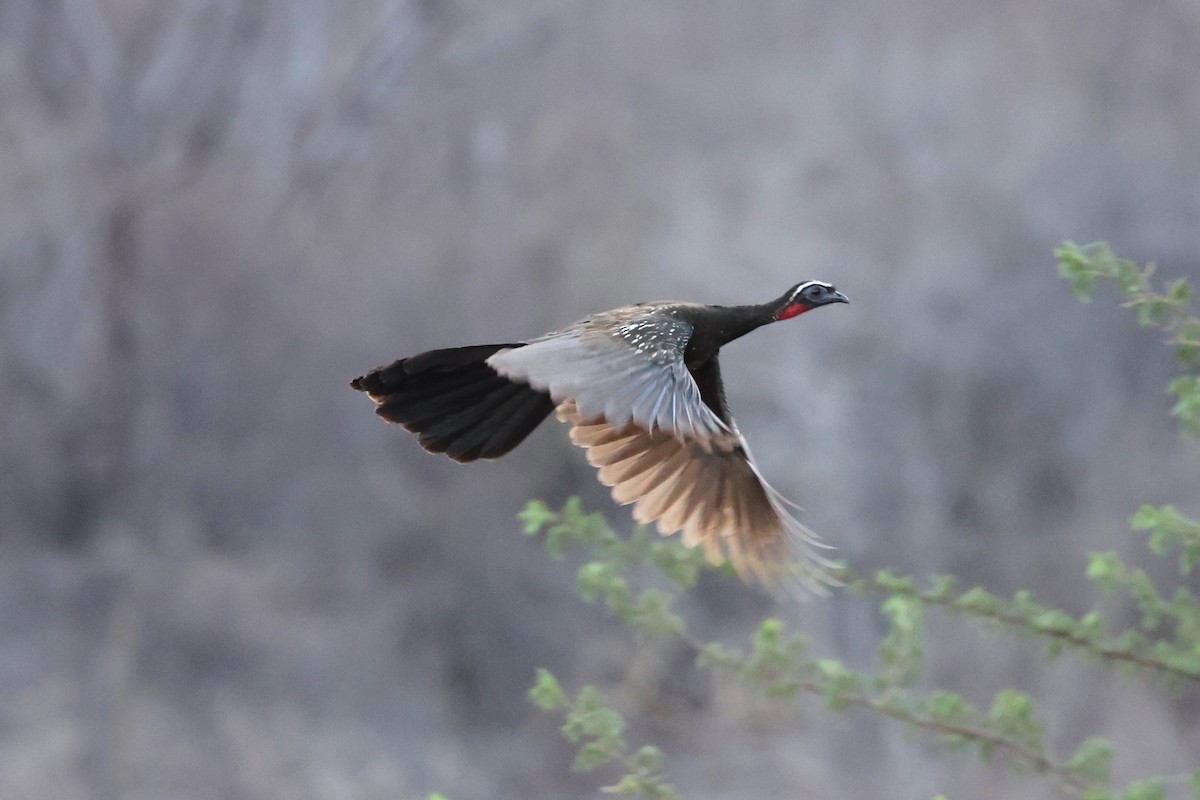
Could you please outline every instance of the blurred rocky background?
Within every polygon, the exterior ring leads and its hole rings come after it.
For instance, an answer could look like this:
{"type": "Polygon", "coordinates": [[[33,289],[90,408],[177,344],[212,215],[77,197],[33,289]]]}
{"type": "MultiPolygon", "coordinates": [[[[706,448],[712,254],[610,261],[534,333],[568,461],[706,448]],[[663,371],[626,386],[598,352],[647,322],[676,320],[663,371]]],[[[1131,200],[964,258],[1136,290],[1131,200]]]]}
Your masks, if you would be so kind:
{"type": "MultiPolygon", "coordinates": [[[[1125,519],[1141,502],[1171,502],[1199,514],[1197,444],[1181,442],[1167,415],[1171,352],[1109,299],[1079,307],[1055,272],[1051,250],[1062,240],[1108,239],[1124,257],[1158,262],[1162,275],[1200,277],[1200,5],[1188,0],[833,2],[364,0],[6,0],[0,6],[0,797],[20,798],[419,798],[436,789],[458,800],[595,797],[594,781],[571,775],[556,725],[523,700],[537,665],[552,667],[570,686],[597,681],[639,725],[630,738],[664,747],[684,798],[1039,797],[1043,784],[942,755],[889,722],[831,715],[810,700],[801,719],[766,713],[731,687],[692,670],[688,652],[642,644],[572,597],[572,565],[547,560],[513,520],[528,497],[557,503],[573,494],[628,525],[554,422],[503,461],[466,467],[422,453],[411,437],[380,422],[346,382],[368,368],[427,348],[529,337],[610,306],[649,298],[758,303],[811,276],[836,282],[853,304],[765,329],[727,350],[730,400],[769,480],[808,509],[804,519],[857,567],[957,573],[1002,594],[1026,587],[1078,614],[1093,601],[1082,576],[1087,551],[1117,549],[1139,560],[1125,519]]],[[[982,703],[1008,685],[1041,697],[1060,753],[1093,733],[1115,740],[1118,780],[1186,768],[1200,741],[1195,696],[1163,701],[1135,678],[1113,681],[1072,659],[1047,665],[1036,649],[950,622],[931,644],[931,678],[982,703]]],[[[739,637],[768,612],[796,620],[834,657],[867,666],[882,626],[870,602],[843,596],[794,608],[730,581],[709,580],[691,594],[686,612],[715,635],[739,637]]]]}

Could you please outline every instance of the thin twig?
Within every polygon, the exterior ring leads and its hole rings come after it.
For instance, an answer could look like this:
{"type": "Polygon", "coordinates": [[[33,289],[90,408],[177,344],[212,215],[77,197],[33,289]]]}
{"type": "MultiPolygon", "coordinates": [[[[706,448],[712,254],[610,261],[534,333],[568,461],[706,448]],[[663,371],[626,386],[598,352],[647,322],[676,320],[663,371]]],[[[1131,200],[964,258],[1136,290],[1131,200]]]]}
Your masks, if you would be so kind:
{"type": "Polygon", "coordinates": [[[945,596],[892,585],[884,585],[872,578],[858,578],[845,569],[840,576],[848,582],[860,582],[873,591],[884,594],[900,594],[949,611],[988,620],[1028,631],[1077,649],[1088,651],[1105,660],[1127,663],[1141,668],[1195,683],[1200,684],[1200,672],[1166,662],[1152,655],[1106,645],[1092,641],[1086,637],[1067,630],[1038,627],[1024,616],[995,609],[962,606],[957,604],[958,597],[945,596]]]}
{"type": "MultiPolygon", "coordinates": [[[[988,729],[959,723],[951,723],[918,714],[911,709],[896,705],[882,698],[860,693],[842,693],[837,698],[848,705],[866,708],[930,732],[948,736],[956,736],[1005,751],[1027,763],[1037,771],[1053,774],[1066,788],[1080,795],[1095,785],[1076,773],[1068,765],[1053,760],[1043,752],[1018,740],[988,729]]],[[[829,688],[813,680],[797,678],[780,682],[777,686],[823,697],[829,688]]],[[[692,633],[685,631],[678,634],[698,655],[706,650],[706,644],[692,633]]],[[[738,655],[737,666],[745,666],[746,658],[738,655]]]]}

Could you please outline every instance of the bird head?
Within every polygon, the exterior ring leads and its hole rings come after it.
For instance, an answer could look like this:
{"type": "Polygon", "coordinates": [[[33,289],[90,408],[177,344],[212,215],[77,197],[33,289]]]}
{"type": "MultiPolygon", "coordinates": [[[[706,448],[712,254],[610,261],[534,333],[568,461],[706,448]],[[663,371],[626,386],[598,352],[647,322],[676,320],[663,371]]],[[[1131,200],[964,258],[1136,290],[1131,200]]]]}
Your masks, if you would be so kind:
{"type": "Polygon", "coordinates": [[[836,303],[849,303],[848,298],[842,293],[837,291],[833,285],[819,280],[811,280],[797,284],[780,298],[775,316],[776,320],[789,319],[821,306],[836,303]]]}

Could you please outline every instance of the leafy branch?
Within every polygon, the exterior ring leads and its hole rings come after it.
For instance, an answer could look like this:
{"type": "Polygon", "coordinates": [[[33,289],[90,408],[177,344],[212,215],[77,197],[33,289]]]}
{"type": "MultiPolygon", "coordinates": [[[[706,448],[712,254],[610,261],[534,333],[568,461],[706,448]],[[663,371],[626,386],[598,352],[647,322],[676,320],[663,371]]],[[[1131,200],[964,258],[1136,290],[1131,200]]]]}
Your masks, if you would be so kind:
{"type": "MultiPolygon", "coordinates": [[[[672,607],[680,591],[692,585],[706,561],[674,539],[657,537],[641,526],[626,540],[614,533],[600,515],[584,513],[574,498],[558,513],[533,500],[521,514],[527,535],[545,534],[546,548],[558,559],[569,549],[583,549],[586,561],[577,569],[577,591],[586,601],[600,604],[647,639],[670,636],[687,643],[697,655],[697,665],[736,676],[748,689],[768,700],[792,699],[801,694],[821,697],[828,709],[865,708],[934,736],[948,750],[974,749],[987,762],[1002,756],[1010,767],[1050,775],[1065,791],[1089,800],[1159,798],[1170,779],[1159,777],[1131,784],[1118,794],[1110,787],[1113,750],[1105,740],[1089,737],[1067,758],[1054,757],[1047,749],[1033,698],[1012,688],[998,693],[985,711],[952,692],[934,691],[922,696],[911,690],[922,674],[925,608],[934,607],[1046,638],[1053,654],[1066,645],[1086,651],[1106,663],[1126,664],[1200,684],[1200,667],[1174,663],[1156,649],[1139,648],[1126,633],[1114,640],[1104,638],[1102,621],[1095,611],[1077,620],[1056,609],[1044,608],[1024,592],[1008,601],[975,588],[960,594],[949,577],[935,578],[930,587],[922,589],[914,579],[883,571],[868,580],[842,570],[851,590],[883,594],[881,609],[890,625],[878,648],[879,670],[870,674],[852,670],[838,660],[813,657],[806,637],[788,633],[782,621],[770,618],[761,624],[745,649],[699,639],[672,607]],[[671,589],[634,588],[656,570],[668,578],[671,589]]],[[[582,745],[573,768],[589,770],[614,761],[625,766],[625,776],[606,790],[649,798],[675,797],[661,773],[662,755],[655,747],[630,755],[623,738],[624,717],[601,703],[594,687],[585,686],[574,700],[568,697],[551,674],[541,669],[531,697],[541,708],[565,711],[564,737],[582,745]]],[[[1104,585],[1139,587],[1138,570],[1091,575],[1104,585]]],[[[1092,563],[1113,564],[1108,554],[1092,563]]],[[[1179,778],[1200,780],[1200,774],[1179,778]]]]}
{"type": "Polygon", "coordinates": [[[1156,555],[1164,556],[1176,549],[1180,550],[1179,563],[1180,574],[1185,576],[1191,573],[1200,562],[1200,522],[1188,518],[1171,505],[1167,505],[1160,508],[1146,505],[1132,516],[1130,523],[1133,530],[1150,530],[1148,545],[1156,555]]]}
{"type": "Polygon", "coordinates": [[[1112,750],[1097,740],[1086,741],[1071,759],[1059,762],[1047,754],[1043,740],[1043,726],[1036,717],[1034,703],[1027,695],[1009,689],[998,694],[987,712],[980,711],[957,694],[941,691],[917,698],[904,688],[919,676],[921,653],[911,640],[917,606],[887,601],[884,605],[892,607],[891,628],[879,650],[884,667],[873,676],[851,670],[838,660],[806,658],[808,643],[802,636],[785,634],[782,621],[766,619],[755,634],[749,652],[714,644],[693,643],[698,649],[700,666],[714,666],[738,675],[745,684],[769,698],[789,697],[802,693],[820,696],[832,712],[859,706],[900,721],[915,729],[934,734],[949,750],[973,746],[986,761],[1000,753],[1006,754],[1014,765],[1053,775],[1065,786],[1079,793],[1094,788],[1094,781],[1108,781],[1112,750]]]}
{"type": "Polygon", "coordinates": [[[1082,246],[1067,242],[1055,251],[1061,277],[1071,280],[1074,293],[1083,303],[1094,299],[1099,283],[1108,281],[1115,282],[1126,298],[1124,306],[1135,310],[1139,324],[1160,329],[1169,334],[1168,343],[1174,346],[1177,363],[1186,374],[1176,377],[1166,389],[1178,399],[1171,413],[1179,419],[1184,433],[1200,437],[1200,375],[1194,374],[1200,371],[1200,318],[1190,314],[1191,290],[1186,279],[1177,279],[1162,291],[1155,291],[1152,280],[1156,265],[1138,266],[1134,261],[1118,258],[1107,243],[1093,243],[1082,246]]]}
{"type": "Polygon", "coordinates": [[[607,705],[594,686],[584,686],[573,699],[566,694],[555,677],[548,670],[538,669],[535,685],[528,692],[530,700],[544,711],[564,711],[566,720],[561,730],[565,739],[580,746],[571,767],[574,771],[590,771],[615,762],[624,769],[624,773],[616,783],[602,788],[607,792],[656,800],[677,800],[677,794],[663,776],[663,753],[655,746],[644,746],[632,753],[624,737],[626,722],[622,715],[607,705]]]}
{"type": "MultiPolygon", "coordinates": [[[[1086,574],[1102,595],[1121,597],[1141,614],[1136,626],[1115,631],[1100,607],[1079,617],[1041,603],[1025,590],[1005,599],[978,587],[960,589],[951,575],[922,581],[886,570],[862,577],[841,566],[839,576],[850,591],[878,595],[889,628],[878,644],[875,670],[857,672],[838,660],[816,656],[805,636],[789,632],[779,619],[763,620],[744,648],[699,638],[673,606],[680,593],[695,584],[701,571],[713,569],[700,552],[638,526],[628,538],[617,535],[599,514],[586,514],[574,498],[558,512],[535,500],[520,515],[526,535],[542,535],[548,554],[562,560],[568,550],[583,550],[585,560],[576,573],[576,593],[634,629],[641,638],[673,637],[693,648],[698,666],[731,675],[757,696],[773,702],[817,695],[832,712],[857,707],[896,720],[935,739],[949,751],[972,750],[986,761],[1046,775],[1065,792],[1089,800],[1165,800],[1168,785],[1187,782],[1194,797],[1200,800],[1200,769],[1186,775],[1152,776],[1119,789],[1112,786],[1113,747],[1103,739],[1087,738],[1067,757],[1053,755],[1045,745],[1045,727],[1032,697],[1013,688],[1000,691],[985,709],[950,691],[921,689],[927,611],[964,616],[990,629],[1041,640],[1051,658],[1070,650],[1114,669],[1131,671],[1190,686],[1200,685],[1200,600],[1182,584],[1164,595],[1144,570],[1126,565],[1114,552],[1094,553],[1087,559],[1086,574]]],[[[1115,282],[1142,324],[1166,331],[1182,372],[1167,388],[1178,399],[1172,411],[1185,433],[1200,436],[1200,318],[1189,314],[1191,295],[1187,281],[1178,280],[1162,291],[1154,289],[1153,270],[1116,257],[1106,244],[1065,245],[1056,251],[1060,271],[1083,301],[1091,300],[1101,282],[1115,282]]],[[[585,686],[572,698],[549,672],[540,669],[529,697],[542,708],[564,714],[563,736],[578,747],[573,769],[618,765],[624,774],[605,791],[657,800],[678,796],[665,778],[663,754],[651,745],[633,751],[625,741],[626,718],[606,704],[595,687],[585,686]]],[[[1140,508],[1129,521],[1133,530],[1146,532],[1149,551],[1160,558],[1177,554],[1180,575],[1187,578],[1200,564],[1200,523],[1169,506],[1140,508]]]]}
{"type": "Polygon", "coordinates": [[[1115,635],[1105,633],[1105,619],[1099,611],[1090,611],[1077,620],[1063,611],[1039,604],[1028,591],[1019,591],[1010,601],[977,587],[957,593],[953,576],[936,576],[925,589],[915,579],[883,569],[870,578],[858,577],[845,568],[839,575],[851,590],[905,597],[922,604],[1016,630],[1023,635],[1044,639],[1050,658],[1070,649],[1109,662],[1200,685],[1200,606],[1192,594],[1181,586],[1170,601],[1163,600],[1154,590],[1145,571],[1128,569],[1113,553],[1093,554],[1086,574],[1110,594],[1122,588],[1138,602],[1143,614],[1143,628],[1155,630],[1164,616],[1176,622],[1175,638],[1152,638],[1134,629],[1115,635]]]}

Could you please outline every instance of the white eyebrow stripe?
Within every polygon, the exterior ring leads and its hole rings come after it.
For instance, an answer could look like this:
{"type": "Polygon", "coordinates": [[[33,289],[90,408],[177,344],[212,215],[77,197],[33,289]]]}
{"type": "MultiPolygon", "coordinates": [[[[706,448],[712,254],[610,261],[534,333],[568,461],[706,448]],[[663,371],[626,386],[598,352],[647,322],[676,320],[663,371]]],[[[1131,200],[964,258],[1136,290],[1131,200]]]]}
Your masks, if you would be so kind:
{"type": "Polygon", "coordinates": [[[810,280],[799,285],[792,294],[789,299],[794,299],[807,288],[814,285],[819,285],[831,290],[834,288],[832,284],[818,280],[810,280]]]}

